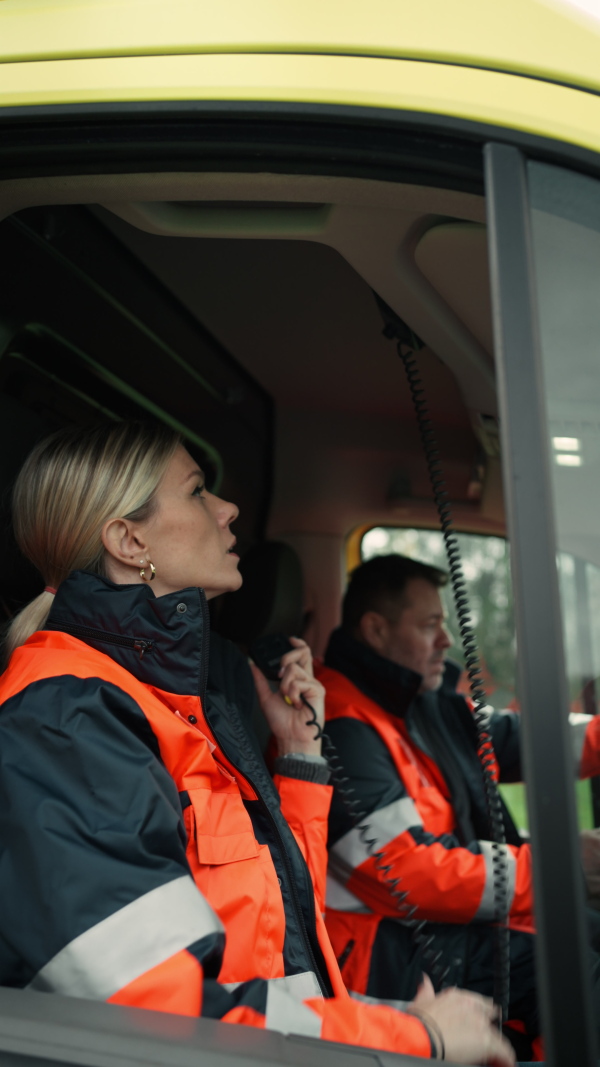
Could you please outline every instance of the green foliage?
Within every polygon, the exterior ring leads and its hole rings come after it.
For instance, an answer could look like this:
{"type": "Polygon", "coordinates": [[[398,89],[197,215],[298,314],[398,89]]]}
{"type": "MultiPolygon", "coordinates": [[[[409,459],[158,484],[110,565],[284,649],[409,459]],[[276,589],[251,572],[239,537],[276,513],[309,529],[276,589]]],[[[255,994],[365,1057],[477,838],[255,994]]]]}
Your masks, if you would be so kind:
{"type": "MultiPolygon", "coordinates": [[[[473,627],[475,633],[483,671],[484,685],[490,705],[504,709],[516,700],[516,651],[513,606],[508,545],[504,539],[485,535],[457,534],[473,627]]],[[[447,570],[447,559],[442,535],[439,531],[377,527],[367,532],[362,541],[361,552],[363,559],[394,553],[405,555],[447,570]]],[[[574,557],[561,553],[559,564],[563,610],[566,616],[565,637],[567,664],[577,665],[577,635],[575,625],[578,607],[574,584],[574,557]]],[[[518,828],[528,828],[525,785],[521,784],[501,785],[502,793],[518,828]]],[[[448,616],[447,626],[454,643],[450,651],[451,657],[464,666],[464,661],[455,609],[450,586],[444,594],[448,616]]],[[[590,782],[582,781],[575,784],[580,829],[593,828],[590,782]]],[[[593,607],[600,606],[600,583],[597,579],[598,568],[592,568],[594,573],[588,577],[591,591],[597,595],[593,607]],[[595,578],[598,589],[590,583],[595,578]]],[[[574,702],[581,690],[580,676],[569,672],[570,696],[574,702]]],[[[462,689],[466,692],[468,687],[463,683],[462,689]]]]}
{"type": "MultiPolygon", "coordinates": [[[[524,784],[516,783],[517,784],[501,785],[500,790],[515,823],[519,829],[528,829],[529,825],[526,801],[526,788],[524,784]]],[[[589,780],[575,782],[579,829],[592,829],[594,824],[590,784],[589,780]]]]}

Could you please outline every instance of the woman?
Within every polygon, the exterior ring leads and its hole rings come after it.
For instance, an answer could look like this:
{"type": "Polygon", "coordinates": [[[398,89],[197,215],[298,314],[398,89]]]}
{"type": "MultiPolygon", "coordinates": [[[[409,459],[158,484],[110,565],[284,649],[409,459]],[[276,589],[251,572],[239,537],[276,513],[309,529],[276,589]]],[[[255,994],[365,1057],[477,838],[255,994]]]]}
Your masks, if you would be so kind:
{"type": "Polygon", "coordinates": [[[249,697],[247,669],[233,651],[224,649],[209,669],[207,599],[241,585],[231,526],[238,508],[209,493],[197,465],[170,430],[122,423],[59,432],[36,448],[23,467],[14,492],[14,527],[21,549],[43,574],[47,587],[15,620],[7,637],[11,660],[0,682],[1,870],[6,905],[0,918],[0,983],[236,1022],[441,1058],[446,1042],[448,1058],[510,1065],[511,1053],[491,1026],[492,1006],[484,999],[449,991],[436,998],[425,987],[410,1014],[351,1001],[344,988],[321,918],[329,789],[319,747],[300,697],[310,700],[323,720],[323,689],[313,677],[310,651],[299,639],[284,658],[277,694],[255,670],[259,698],[279,747],[275,780],[270,779],[240,716],[249,697]]]}

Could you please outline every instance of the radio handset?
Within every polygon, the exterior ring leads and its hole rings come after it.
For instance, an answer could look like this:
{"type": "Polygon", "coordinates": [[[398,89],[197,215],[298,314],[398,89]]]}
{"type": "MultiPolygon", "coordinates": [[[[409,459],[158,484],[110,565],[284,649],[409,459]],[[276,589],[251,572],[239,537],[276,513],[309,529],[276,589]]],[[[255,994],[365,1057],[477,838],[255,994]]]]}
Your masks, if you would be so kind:
{"type": "MultiPolygon", "coordinates": [[[[416,906],[410,904],[407,892],[398,888],[402,878],[392,875],[392,865],[387,863],[385,849],[377,849],[377,840],[367,822],[367,813],[361,810],[358,798],[346,775],[336,747],[318,723],[315,710],[303,695],[302,700],[312,717],[305,724],[315,726],[315,739],[322,741],[323,753],[327,760],[331,774],[331,780],[340,798],[370,855],[375,861],[376,868],[401,914],[403,923],[411,929],[413,937],[423,956],[424,965],[437,989],[442,988],[448,972],[440,967],[441,952],[433,953],[434,936],[423,932],[427,921],[415,919],[416,906]]],[[[249,656],[269,680],[278,681],[281,657],[294,647],[284,634],[270,634],[257,639],[250,645],[249,656]]]]}

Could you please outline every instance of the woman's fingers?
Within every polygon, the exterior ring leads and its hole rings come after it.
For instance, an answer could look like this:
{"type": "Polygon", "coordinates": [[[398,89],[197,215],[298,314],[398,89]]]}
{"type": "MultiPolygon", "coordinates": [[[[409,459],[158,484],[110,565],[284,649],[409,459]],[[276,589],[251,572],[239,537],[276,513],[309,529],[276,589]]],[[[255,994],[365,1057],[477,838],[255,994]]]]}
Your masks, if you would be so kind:
{"type": "Polygon", "coordinates": [[[323,698],[324,694],[323,686],[303,669],[299,663],[293,662],[285,666],[280,682],[280,690],[283,696],[299,710],[303,705],[302,696],[310,700],[311,695],[314,699],[323,698]]]}
{"type": "Polygon", "coordinates": [[[278,689],[274,691],[262,672],[254,664],[250,665],[262,711],[277,742],[279,754],[296,753],[321,754],[320,728],[324,719],[324,689],[320,682],[303,670],[299,663],[293,662],[286,667],[278,689]],[[315,711],[316,719],[312,722],[310,713],[302,697],[315,711]]]}
{"type": "Polygon", "coordinates": [[[492,1028],[488,1036],[489,1046],[485,1051],[486,1059],[486,1063],[492,1067],[514,1067],[515,1063],[515,1056],[511,1045],[496,1028],[492,1028]]]}
{"type": "Polygon", "coordinates": [[[281,658],[280,675],[281,677],[286,667],[294,663],[298,663],[311,677],[313,672],[312,654],[310,648],[302,639],[290,636],[289,641],[295,646],[281,658]]]}
{"type": "Polygon", "coordinates": [[[421,983],[418,988],[417,993],[412,1003],[415,1008],[425,1010],[435,999],[435,991],[430,977],[425,973],[423,973],[421,983]]]}
{"type": "Polygon", "coordinates": [[[490,999],[463,990],[447,989],[426,1003],[417,996],[415,1003],[416,1013],[422,1012],[425,1022],[429,1016],[438,1026],[443,1036],[448,1060],[468,1064],[489,1064],[495,1067],[513,1067],[515,1060],[512,1048],[494,1024],[498,1010],[490,999]]]}

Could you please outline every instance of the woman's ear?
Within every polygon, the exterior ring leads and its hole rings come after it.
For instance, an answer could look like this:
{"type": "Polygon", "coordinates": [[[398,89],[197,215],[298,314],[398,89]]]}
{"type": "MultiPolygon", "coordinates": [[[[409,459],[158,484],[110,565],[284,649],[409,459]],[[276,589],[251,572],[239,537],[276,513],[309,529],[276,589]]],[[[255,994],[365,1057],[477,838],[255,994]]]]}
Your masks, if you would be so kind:
{"type": "Polygon", "coordinates": [[[148,546],[140,534],[139,527],[127,519],[118,518],[108,520],[102,528],[101,539],[107,554],[107,572],[112,579],[118,581],[124,577],[128,583],[132,580],[131,570],[139,571],[148,560],[149,556],[148,546]]]}

